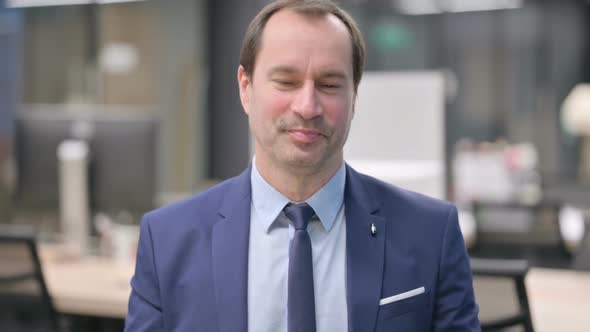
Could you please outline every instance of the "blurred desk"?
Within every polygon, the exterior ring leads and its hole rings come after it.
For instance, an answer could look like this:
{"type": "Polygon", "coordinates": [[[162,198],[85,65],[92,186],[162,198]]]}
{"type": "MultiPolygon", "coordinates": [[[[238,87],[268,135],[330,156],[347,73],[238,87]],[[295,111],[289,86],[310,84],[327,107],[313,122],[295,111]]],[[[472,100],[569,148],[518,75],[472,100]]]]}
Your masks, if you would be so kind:
{"type": "Polygon", "coordinates": [[[567,331],[567,332],[586,331],[590,325],[590,272],[575,272],[577,271],[532,268],[527,276],[526,281],[535,331],[540,332],[567,331]]]}
{"type": "Polygon", "coordinates": [[[109,258],[92,256],[83,257],[78,259],[64,257],[57,246],[53,245],[41,244],[39,248],[43,270],[49,292],[52,298],[55,307],[58,312],[65,314],[114,318],[125,318],[127,311],[127,305],[131,289],[130,280],[134,271],[133,263],[124,265],[109,258]]]}
{"type": "MultiPolygon", "coordinates": [[[[134,264],[122,265],[108,258],[88,256],[77,260],[60,257],[58,248],[50,245],[41,245],[40,249],[43,268],[49,291],[58,312],[65,314],[118,318],[122,319],[126,316],[128,300],[131,289],[129,283],[134,271],[134,264]]],[[[526,280],[533,319],[537,332],[570,331],[585,331],[590,325],[590,272],[578,272],[566,270],[531,268],[526,280]]]]}

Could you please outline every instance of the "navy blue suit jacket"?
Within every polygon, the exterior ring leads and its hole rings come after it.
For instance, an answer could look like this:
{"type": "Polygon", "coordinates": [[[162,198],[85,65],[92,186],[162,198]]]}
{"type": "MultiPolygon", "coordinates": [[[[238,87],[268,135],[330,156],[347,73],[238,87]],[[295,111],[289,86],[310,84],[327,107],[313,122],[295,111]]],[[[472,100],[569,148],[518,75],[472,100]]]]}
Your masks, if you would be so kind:
{"type": "MultiPolygon", "coordinates": [[[[344,202],[345,206],[347,251],[346,256],[347,271],[346,286],[348,309],[349,332],[386,331],[479,331],[478,310],[474,298],[469,261],[458,225],[457,210],[453,205],[400,189],[359,173],[347,166],[347,173],[344,202]],[[425,293],[385,305],[379,305],[380,299],[412,290],[425,286],[425,293]],[[375,237],[370,234],[370,224],[375,224],[378,229],[375,237]]],[[[135,274],[131,282],[132,288],[125,331],[247,332],[247,284],[249,225],[251,200],[250,168],[240,175],[188,199],[148,213],[142,221],[135,274]]]]}

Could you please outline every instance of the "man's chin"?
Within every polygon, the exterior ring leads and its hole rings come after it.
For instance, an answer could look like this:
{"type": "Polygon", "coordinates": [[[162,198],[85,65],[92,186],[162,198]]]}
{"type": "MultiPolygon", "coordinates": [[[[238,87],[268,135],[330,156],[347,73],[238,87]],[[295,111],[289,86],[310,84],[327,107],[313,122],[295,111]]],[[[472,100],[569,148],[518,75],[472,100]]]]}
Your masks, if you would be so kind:
{"type": "Polygon", "coordinates": [[[290,154],[283,159],[285,164],[291,167],[301,169],[310,169],[320,167],[322,164],[323,157],[322,159],[320,154],[314,153],[302,153],[301,151],[297,151],[299,152],[290,154]]]}

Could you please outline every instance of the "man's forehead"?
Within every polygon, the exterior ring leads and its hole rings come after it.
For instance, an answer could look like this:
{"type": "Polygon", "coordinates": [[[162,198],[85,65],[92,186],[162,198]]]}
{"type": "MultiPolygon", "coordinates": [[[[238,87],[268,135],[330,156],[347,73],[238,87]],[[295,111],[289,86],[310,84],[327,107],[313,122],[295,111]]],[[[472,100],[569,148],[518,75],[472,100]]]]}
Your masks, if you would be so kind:
{"type": "Polygon", "coordinates": [[[352,70],[352,42],[347,28],[337,17],[331,14],[322,15],[314,14],[303,14],[289,9],[285,9],[274,14],[267,23],[262,34],[258,52],[257,61],[262,57],[266,68],[273,67],[273,71],[291,72],[295,70],[297,60],[301,60],[304,54],[310,53],[329,55],[328,59],[322,56],[322,63],[318,65],[333,75],[344,64],[352,70]]]}
{"type": "MultiPolygon", "coordinates": [[[[300,69],[294,66],[284,65],[278,64],[280,65],[273,66],[269,68],[267,74],[268,76],[279,75],[296,75],[301,74],[300,69]]],[[[331,78],[346,79],[348,76],[346,72],[340,69],[336,68],[331,68],[321,68],[316,71],[316,76],[324,78],[331,78]]]]}

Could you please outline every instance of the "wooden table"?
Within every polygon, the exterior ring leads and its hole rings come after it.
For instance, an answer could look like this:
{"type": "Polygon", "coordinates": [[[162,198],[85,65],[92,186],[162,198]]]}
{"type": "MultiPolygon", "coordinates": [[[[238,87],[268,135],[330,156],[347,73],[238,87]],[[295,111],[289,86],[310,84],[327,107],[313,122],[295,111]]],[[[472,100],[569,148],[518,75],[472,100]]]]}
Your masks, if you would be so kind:
{"type": "MultiPolygon", "coordinates": [[[[57,310],[62,313],[69,314],[115,318],[122,318],[126,317],[128,300],[130,293],[130,280],[134,270],[133,261],[126,264],[118,263],[111,259],[91,256],[78,259],[64,258],[55,247],[42,245],[40,249],[43,268],[49,290],[57,310]]],[[[590,325],[590,273],[548,269],[532,268],[526,279],[534,325],[537,332],[570,331],[586,331],[590,325]]]]}
{"type": "Polygon", "coordinates": [[[47,245],[40,245],[40,252],[42,267],[49,292],[57,311],[64,314],[68,314],[114,318],[125,318],[127,311],[127,306],[130,293],[130,282],[134,269],[134,262],[121,263],[105,257],[88,256],[79,258],[65,257],[58,247],[47,245]]]}
{"type": "Polygon", "coordinates": [[[590,330],[590,272],[577,272],[565,270],[560,270],[532,268],[527,276],[526,281],[534,327],[536,332],[551,332],[555,331],[574,332],[584,332],[590,330]]]}

